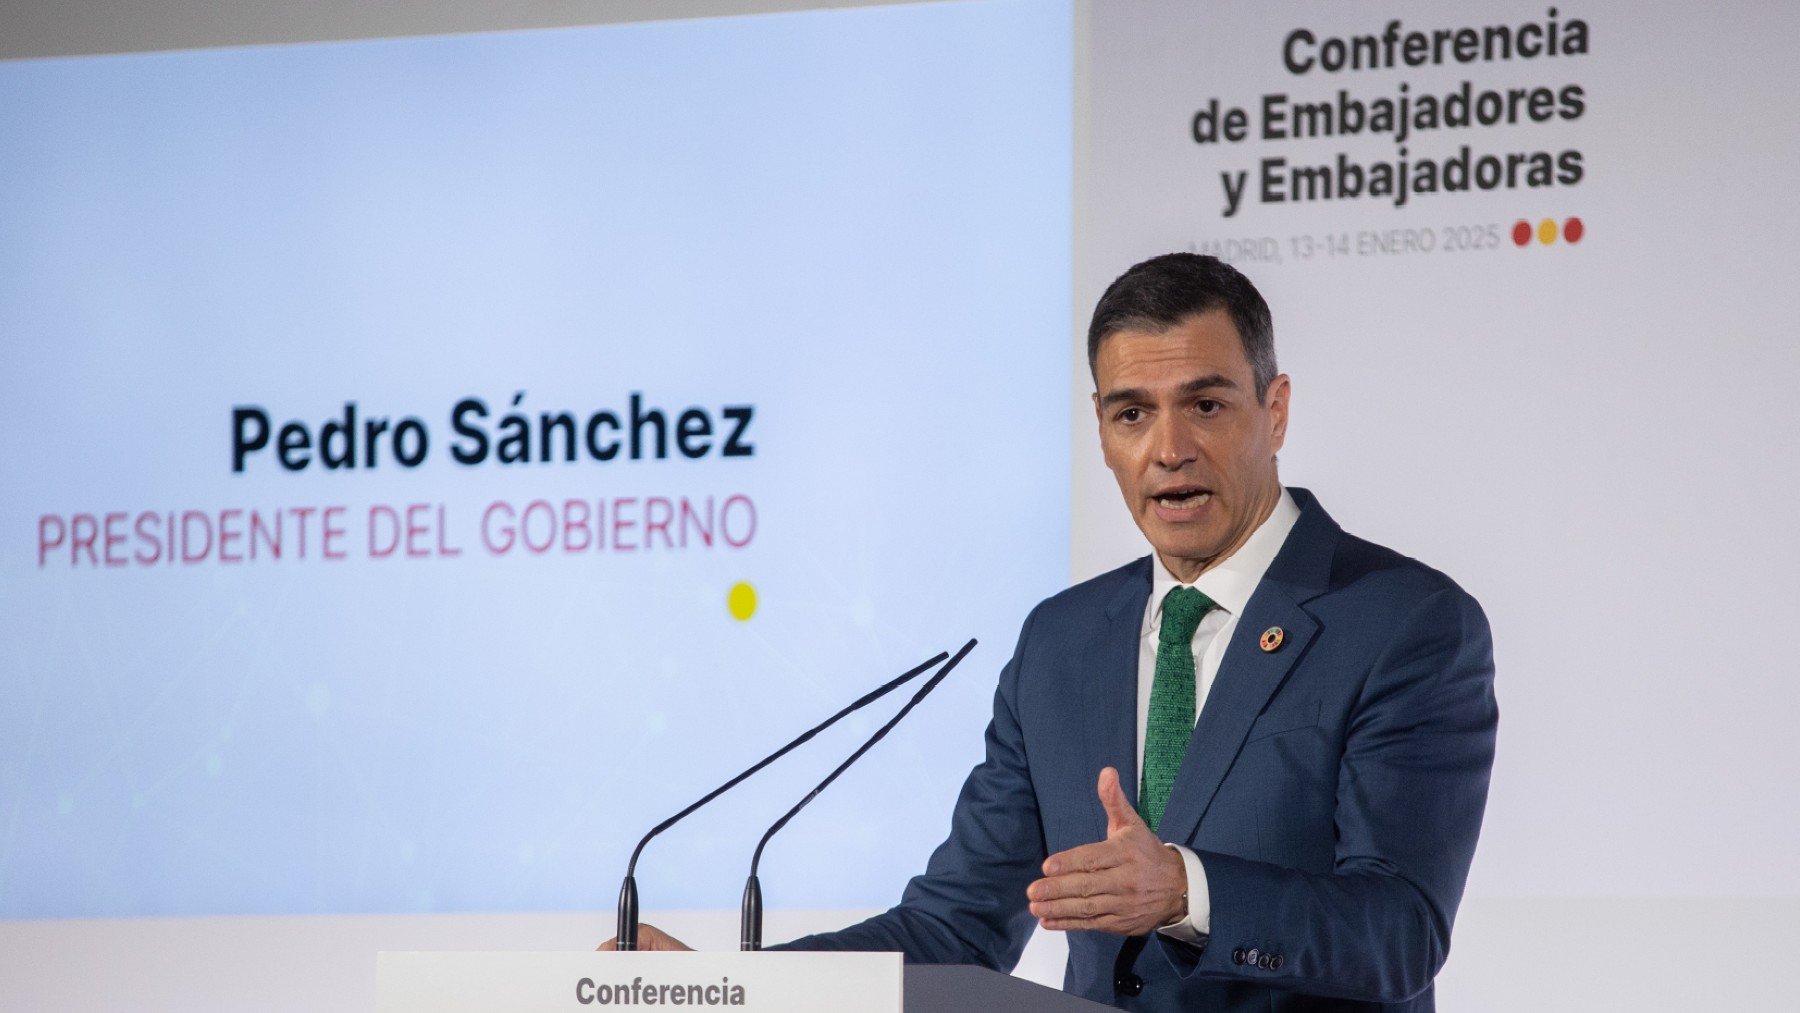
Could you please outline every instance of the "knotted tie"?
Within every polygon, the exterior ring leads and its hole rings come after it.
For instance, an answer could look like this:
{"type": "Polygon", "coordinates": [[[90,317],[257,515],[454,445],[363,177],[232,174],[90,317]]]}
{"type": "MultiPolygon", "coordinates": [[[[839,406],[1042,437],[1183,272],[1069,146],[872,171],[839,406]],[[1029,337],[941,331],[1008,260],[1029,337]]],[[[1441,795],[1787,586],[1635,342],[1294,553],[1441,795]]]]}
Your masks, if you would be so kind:
{"type": "Polygon", "coordinates": [[[1192,647],[1193,636],[1203,617],[1216,603],[1192,587],[1178,586],[1170,590],[1164,599],[1145,739],[1143,767],[1138,809],[1150,830],[1157,831],[1195,724],[1196,670],[1192,647]]]}

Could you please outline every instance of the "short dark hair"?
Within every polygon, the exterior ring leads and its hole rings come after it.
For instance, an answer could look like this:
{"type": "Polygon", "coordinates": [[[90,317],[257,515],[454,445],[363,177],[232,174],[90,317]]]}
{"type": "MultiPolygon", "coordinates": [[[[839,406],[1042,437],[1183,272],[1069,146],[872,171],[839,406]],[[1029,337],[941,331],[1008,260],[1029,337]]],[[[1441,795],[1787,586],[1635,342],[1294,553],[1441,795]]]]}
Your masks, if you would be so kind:
{"type": "Polygon", "coordinates": [[[1238,332],[1246,358],[1252,368],[1257,399],[1260,404],[1278,372],[1270,311],[1257,289],[1242,273],[1215,257],[1188,253],[1168,253],[1136,264],[1111,283],[1097,303],[1088,333],[1089,372],[1094,373],[1099,349],[1106,338],[1125,329],[1161,333],[1195,315],[1225,308],[1238,332]]]}

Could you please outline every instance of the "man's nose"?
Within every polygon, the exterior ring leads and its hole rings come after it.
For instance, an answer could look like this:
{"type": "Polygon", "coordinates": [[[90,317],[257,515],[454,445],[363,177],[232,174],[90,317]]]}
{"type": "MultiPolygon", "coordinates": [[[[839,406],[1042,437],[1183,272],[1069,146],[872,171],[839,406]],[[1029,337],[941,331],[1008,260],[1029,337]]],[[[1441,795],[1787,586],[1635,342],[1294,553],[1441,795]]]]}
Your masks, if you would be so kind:
{"type": "Polygon", "coordinates": [[[1180,419],[1165,415],[1156,422],[1153,447],[1156,463],[1168,470],[1177,470],[1198,457],[1198,443],[1189,427],[1180,419]]]}

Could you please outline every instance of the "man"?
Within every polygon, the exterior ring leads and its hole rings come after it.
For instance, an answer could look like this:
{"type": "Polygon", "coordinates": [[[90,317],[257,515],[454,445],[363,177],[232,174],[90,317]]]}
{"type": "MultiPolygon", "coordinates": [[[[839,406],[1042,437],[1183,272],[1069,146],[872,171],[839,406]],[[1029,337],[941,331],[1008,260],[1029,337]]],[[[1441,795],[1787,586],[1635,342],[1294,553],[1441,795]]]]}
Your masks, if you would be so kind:
{"type": "MultiPolygon", "coordinates": [[[[1134,266],[1110,286],[1097,306],[1087,339],[1103,455],[1154,555],[1059,593],[1034,609],[1000,680],[984,758],[962,787],[949,836],[894,908],[857,926],[788,943],[793,949],[902,950],[909,960],[1011,967],[1034,924],[1070,933],[1066,990],[1134,1010],[1429,1010],[1484,811],[1497,720],[1489,630],[1478,605],[1443,574],[1342,532],[1307,491],[1281,487],[1275,459],[1285,437],[1291,382],[1276,370],[1269,311],[1245,277],[1214,258],[1172,253],[1134,266]]],[[[642,946],[680,946],[647,928],[642,946]]]]}

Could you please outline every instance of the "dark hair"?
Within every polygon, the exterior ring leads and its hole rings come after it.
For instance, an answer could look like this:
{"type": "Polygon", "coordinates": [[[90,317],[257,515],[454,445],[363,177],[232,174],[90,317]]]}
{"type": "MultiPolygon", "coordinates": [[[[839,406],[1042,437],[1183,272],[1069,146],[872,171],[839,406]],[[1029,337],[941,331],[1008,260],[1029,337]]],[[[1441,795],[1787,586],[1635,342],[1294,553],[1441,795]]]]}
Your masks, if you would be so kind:
{"type": "Polygon", "coordinates": [[[1230,315],[1253,373],[1256,397],[1261,404],[1277,372],[1270,311],[1260,293],[1245,276],[1216,257],[1185,253],[1171,253],[1148,259],[1128,269],[1108,287],[1096,306],[1088,334],[1089,371],[1094,373],[1099,347],[1106,338],[1125,329],[1161,333],[1195,315],[1222,308],[1230,315]]]}

